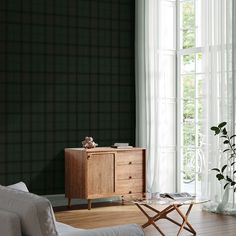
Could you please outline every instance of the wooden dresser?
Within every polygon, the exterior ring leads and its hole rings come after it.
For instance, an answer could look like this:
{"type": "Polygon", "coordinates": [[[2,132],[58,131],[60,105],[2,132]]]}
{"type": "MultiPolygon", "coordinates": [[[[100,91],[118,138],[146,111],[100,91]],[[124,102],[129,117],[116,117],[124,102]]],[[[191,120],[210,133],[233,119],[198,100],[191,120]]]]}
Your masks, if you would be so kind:
{"type": "Polygon", "coordinates": [[[134,148],[120,149],[105,147],[100,147],[98,148],[87,149],[81,148],[65,148],[65,195],[68,199],[68,204],[70,207],[71,199],[74,198],[88,199],[88,209],[91,209],[91,203],[92,199],[116,196],[137,195],[143,195],[146,189],[146,178],[145,180],[146,172],[146,153],[144,148],[134,148]]]}

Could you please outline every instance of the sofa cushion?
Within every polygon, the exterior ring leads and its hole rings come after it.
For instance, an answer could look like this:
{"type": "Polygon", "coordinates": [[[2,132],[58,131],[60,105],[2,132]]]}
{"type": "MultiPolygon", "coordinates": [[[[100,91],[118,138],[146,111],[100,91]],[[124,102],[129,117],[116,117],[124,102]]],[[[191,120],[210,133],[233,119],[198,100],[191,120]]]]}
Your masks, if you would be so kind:
{"type": "Polygon", "coordinates": [[[7,187],[14,189],[21,190],[22,191],[29,192],[29,191],[25,183],[21,181],[22,182],[15,183],[17,184],[8,185],[7,187]]]}
{"type": "Polygon", "coordinates": [[[22,234],[29,236],[53,236],[58,235],[56,230],[55,221],[55,217],[49,200],[43,197],[30,193],[13,189],[9,187],[1,186],[0,184],[0,209],[2,209],[15,213],[19,216],[21,222],[22,234]]]}
{"type": "Polygon", "coordinates": [[[110,227],[105,227],[93,229],[80,229],[58,222],[56,222],[57,227],[59,235],[62,236],[144,236],[144,232],[140,225],[135,224],[131,224],[121,225],[110,227]]]}

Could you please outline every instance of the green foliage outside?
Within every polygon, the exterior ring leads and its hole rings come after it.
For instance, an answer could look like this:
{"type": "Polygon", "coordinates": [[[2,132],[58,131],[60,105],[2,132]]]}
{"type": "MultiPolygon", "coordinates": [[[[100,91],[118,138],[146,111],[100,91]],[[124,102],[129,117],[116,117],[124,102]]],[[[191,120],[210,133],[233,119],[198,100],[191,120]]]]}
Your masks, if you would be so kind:
{"type": "MultiPolygon", "coordinates": [[[[193,48],[195,45],[195,24],[194,1],[188,1],[183,3],[183,19],[182,23],[183,29],[183,49],[189,48],[193,48]]],[[[186,55],[185,58],[185,63],[187,63],[187,65],[190,61],[194,61],[194,56],[193,54],[191,55],[186,55]]]]}

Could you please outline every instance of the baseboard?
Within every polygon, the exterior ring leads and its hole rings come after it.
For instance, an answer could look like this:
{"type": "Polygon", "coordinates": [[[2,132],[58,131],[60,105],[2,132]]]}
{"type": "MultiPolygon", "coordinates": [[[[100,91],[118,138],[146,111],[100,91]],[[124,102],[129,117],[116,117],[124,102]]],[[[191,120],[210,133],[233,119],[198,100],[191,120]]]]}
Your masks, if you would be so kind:
{"type": "MultiPolygon", "coordinates": [[[[63,194],[58,194],[54,195],[47,195],[43,196],[46,197],[51,203],[53,207],[63,206],[67,206],[68,204],[68,199],[64,197],[66,196],[63,194]]],[[[93,202],[105,202],[116,201],[121,198],[117,197],[113,197],[111,198],[106,198],[98,199],[94,199],[93,202]]],[[[83,199],[72,199],[71,201],[71,205],[74,205],[87,204],[87,200],[83,199]]]]}

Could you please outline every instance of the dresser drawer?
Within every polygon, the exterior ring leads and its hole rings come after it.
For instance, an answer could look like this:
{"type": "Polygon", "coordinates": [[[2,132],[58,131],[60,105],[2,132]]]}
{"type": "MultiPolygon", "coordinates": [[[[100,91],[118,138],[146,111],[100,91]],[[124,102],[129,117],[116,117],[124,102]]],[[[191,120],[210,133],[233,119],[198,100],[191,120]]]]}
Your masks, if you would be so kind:
{"type": "Polygon", "coordinates": [[[133,164],[131,165],[118,165],[116,168],[116,178],[117,180],[126,179],[142,179],[144,174],[143,173],[143,165],[141,164],[133,164]]]}
{"type": "Polygon", "coordinates": [[[142,150],[138,150],[136,151],[128,151],[130,152],[125,151],[121,151],[117,153],[116,160],[116,164],[119,165],[124,165],[139,164],[137,163],[142,164],[144,160],[143,154],[144,155],[142,150]]]}
{"type": "Polygon", "coordinates": [[[127,180],[117,180],[116,185],[116,190],[115,190],[118,195],[119,193],[123,195],[128,194],[141,193],[145,190],[143,190],[144,182],[143,184],[143,179],[131,179],[127,180]]]}

